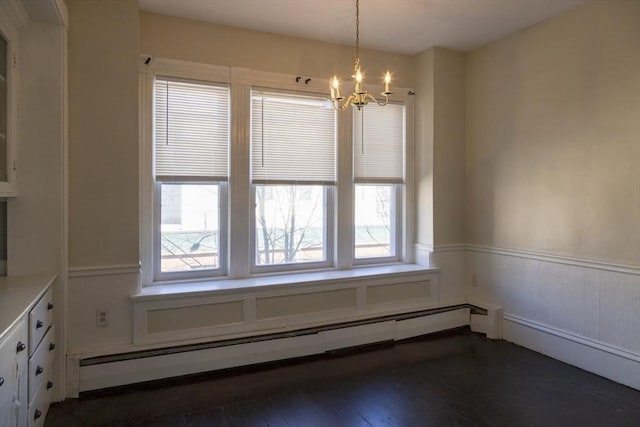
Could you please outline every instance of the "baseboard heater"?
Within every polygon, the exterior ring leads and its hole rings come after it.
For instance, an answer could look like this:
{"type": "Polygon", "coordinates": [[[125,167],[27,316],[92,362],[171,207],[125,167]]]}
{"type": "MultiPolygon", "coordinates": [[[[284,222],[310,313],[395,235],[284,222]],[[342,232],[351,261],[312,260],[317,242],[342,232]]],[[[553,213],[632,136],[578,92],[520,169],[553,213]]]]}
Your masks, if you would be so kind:
{"type": "Polygon", "coordinates": [[[396,341],[470,325],[471,316],[487,316],[487,310],[473,304],[460,304],[445,307],[320,326],[262,335],[195,344],[166,347],[156,349],[93,357],[79,360],[79,383],[78,392],[82,392],[174,377],[313,355],[388,341],[396,341]]]}

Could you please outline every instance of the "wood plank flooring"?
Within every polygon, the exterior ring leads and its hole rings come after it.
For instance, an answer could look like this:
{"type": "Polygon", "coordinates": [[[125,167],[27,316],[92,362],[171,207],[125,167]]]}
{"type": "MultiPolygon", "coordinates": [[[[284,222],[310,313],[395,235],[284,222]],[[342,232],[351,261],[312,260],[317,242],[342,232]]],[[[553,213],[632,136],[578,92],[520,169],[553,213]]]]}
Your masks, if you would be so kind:
{"type": "Polygon", "coordinates": [[[640,392],[503,341],[492,341],[465,329],[355,352],[341,353],[158,382],[89,394],[53,405],[45,423],[45,427],[102,426],[326,426],[330,427],[385,426],[640,426],[640,392]]]}

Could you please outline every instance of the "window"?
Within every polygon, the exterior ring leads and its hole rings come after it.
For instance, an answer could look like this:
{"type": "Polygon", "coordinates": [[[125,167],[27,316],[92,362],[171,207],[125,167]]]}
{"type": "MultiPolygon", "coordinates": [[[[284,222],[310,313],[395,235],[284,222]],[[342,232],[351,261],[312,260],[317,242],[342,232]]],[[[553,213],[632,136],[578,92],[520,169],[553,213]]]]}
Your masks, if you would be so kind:
{"type": "Polygon", "coordinates": [[[155,59],[141,74],[141,246],[142,280],[144,284],[223,277],[233,279],[246,278],[257,274],[294,272],[317,269],[347,269],[363,265],[400,262],[407,256],[409,246],[406,239],[408,202],[405,163],[407,117],[411,117],[409,98],[397,98],[384,108],[371,103],[361,110],[334,111],[328,100],[326,82],[295,83],[295,77],[230,67],[219,67],[172,60],[155,59]]]}
{"type": "Polygon", "coordinates": [[[331,199],[335,184],[336,166],[336,113],[325,98],[267,91],[253,90],[251,108],[251,175],[255,209],[253,219],[254,269],[259,270],[270,265],[289,264],[288,269],[295,268],[295,264],[305,267],[330,265],[333,235],[330,231],[333,220],[331,199]]]}
{"type": "Polygon", "coordinates": [[[154,147],[155,183],[157,195],[156,256],[156,278],[178,277],[184,273],[203,272],[209,274],[222,273],[224,269],[224,213],[226,205],[225,191],[228,172],[229,110],[229,87],[175,80],[156,79],[154,90],[155,103],[154,116],[154,147]]]}
{"type": "Polygon", "coordinates": [[[404,152],[405,142],[404,129],[405,117],[404,106],[400,104],[391,104],[381,107],[375,104],[369,104],[363,109],[354,111],[353,136],[355,197],[354,240],[354,255],[356,260],[363,259],[381,258],[398,259],[401,241],[400,236],[401,198],[404,181],[404,152]]]}

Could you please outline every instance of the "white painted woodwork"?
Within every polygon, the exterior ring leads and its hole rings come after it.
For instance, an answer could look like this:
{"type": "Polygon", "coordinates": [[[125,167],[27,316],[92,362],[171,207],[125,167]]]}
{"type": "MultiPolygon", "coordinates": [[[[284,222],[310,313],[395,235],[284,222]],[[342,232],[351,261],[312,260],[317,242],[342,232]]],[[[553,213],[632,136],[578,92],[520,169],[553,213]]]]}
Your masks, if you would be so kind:
{"type": "MultiPolygon", "coordinates": [[[[488,301],[502,308],[504,312],[502,324],[505,339],[630,386],[640,389],[640,339],[640,266],[618,264],[539,252],[474,246],[467,247],[467,293],[469,302],[488,301]],[[470,282],[475,274],[476,287],[470,282]]],[[[472,315],[472,328],[482,327],[472,315]]]]}
{"type": "MultiPolygon", "coordinates": [[[[44,274],[57,275],[56,279],[51,284],[51,300],[56,303],[55,319],[49,319],[48,326],[55,322],[64,325],[66,274],[66,163],[67,131],[66,127],[67,107],[67,10],[63,0],[0,0],[0,22],[11,15],[19,17],[20,25],[16,37],[16,45],[19,49],[17,63],[20,68],[20,84],[14,96],[19,104],[19,116],[14,130],[17,137],[16,185],[20,193],[7,204],[7,271],[10,276],[28,276],[44,274]],[[5,13],[8,5],[12,13],[5,13]]],[[[56,383],[63,383],[64,371],[64,357],[59,357],[55,362],[56,383]]],[[[64,354],[64,328],[57,328],[58,338],[60,353],[64,354]]],[[[60,400],[63,393],[63,387],[56,387],[54,400],[60,400]]]]}
{"type": "Polygon", "coordinates": [[[213,281],[200,283],[146,287],[137,295],[132,296],[134,333],[133,339],[135,346],[187,340],[219,338],[240,334],[254,334],[261,331],[273,331],[330,322],[355,320],[382,315],[429,308],[439,304],[437,293],[438,280],[435,270],[406,265],[396,265],[345,270],[258,277],[241,280],[213,281]],[[176,320],[177,330],[167,329],[171,323],[161,319],[163,311],[166,315],[180,313],[181,318],[176,320]],[[217,305],[225,308],[218,313],[202,315],[203,307],[217,305]],[[164,324],[166,328],[158,328],[158,324],[164,324]]]}
{"type": "MultiPolygon", "coordinates": [[[[459,309],[452,311],[398,321],[393,320],[350,327],[331,329],[304,335],[196,350],[185,352],[81,366],[76,365],[79,372],[79,392],[132,383],[252,364],[317,354],[342,348],[408,338],[433,332],[459,327],[468,324],[469,309],[459,309]]],[[[79,364],[79,360],[74,361],[79,364]]]]}
{"type": "Polygon", "coordinates": [[[505,314],[503,321],[504,339],[572,365],[636,389],[640,390],[640,352],[630,352],[602,342],[593,340],[535,322],[505,314]]]}
{"type": "Polygon", "coordinates": [[[45,309],[49,301],[46,297],[51,295],[51,286],[56,276],[46,275],[6,277],[0,278],[0,348],[0,378],[3,378],[3,383],[0,387],[0,420],[3,426],[14,427],[41,425],[44,420],[52,394],[55,382],[54,347],[50,352],[49,345],[55,342],[55,328],[49,323],[42,326],[49,328],[48,334],[39,334],[30,324],[35,311],[44,305],[45,309]],[[42,420],[32,418],[36,409],[41,413],[42,420]],[[46,387],[49,379],[52,383],[52,387],[46,387]],[[49,337],[43,341],[43,335],[49,337]],[[12,397],[6,397],[5,392],[12,397]],[[42,369],[38,370],[39,365],[42,369]]]}

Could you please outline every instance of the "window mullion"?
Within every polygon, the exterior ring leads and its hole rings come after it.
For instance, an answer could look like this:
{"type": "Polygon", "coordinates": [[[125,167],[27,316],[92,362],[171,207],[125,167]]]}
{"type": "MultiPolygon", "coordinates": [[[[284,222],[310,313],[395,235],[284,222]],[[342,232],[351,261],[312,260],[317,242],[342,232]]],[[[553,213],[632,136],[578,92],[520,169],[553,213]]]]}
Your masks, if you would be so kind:
{"type": "Polygon", "coordinates": [[[139,174],[140,188],[139,197],[140,209],[139,213],[140,235],[140,260],[142,265],[140,282],[144,285],[150,284],[154,279],[154,238],[156,223],[153,217],[155,198],[153,174],[153,104],[154,100],[153,93],[154,76],[149,72],[140,72],[139,77],[139,101],[140,105],[139,118],[139,136],[140,140],[139,157],[139,174]]]}
{"type": "Polygon", "coordinates": [[[340,269],[347,269],[352,267],[354,255],[353,243],[354,239],[354,230],[353,226],[354,216],[353,158],[352,128],[353,118],[352,108],[338,114],[337,182],[337,188],[334,209],[335,214],[334,219],[336,225],[335,242],[335,268],[340,269]]]}
{"type": "Polygon", "coordinates": [[[415,190],[414,171],[415,163],[413,159],[415,158],[414,122],[415,106],[413,96],[408,96],[405,102],[404,133],[405,131],[405,184],[402,188],[402,201],[401,206],[403,207],[402,220],[399,229],[401,233],[401,245],[402,247],[401,258],[404,262],[411,263],[415,262],[414,245],[415,217],[416,213],[415,204],[415,190]]]}
{"type": "Polygon", "coordinates": [[[233,279],[249,277],[250,271],[248,260],[252,257],[249,238],[251,229],[251,214],[252,210],[250,184],[250,119],[251,89],[250,85],[233,79],[231,86],[231,132],[230,155],[230,169],[228,189],[229,202],[228,209],[228,276],[233,279]]]}

